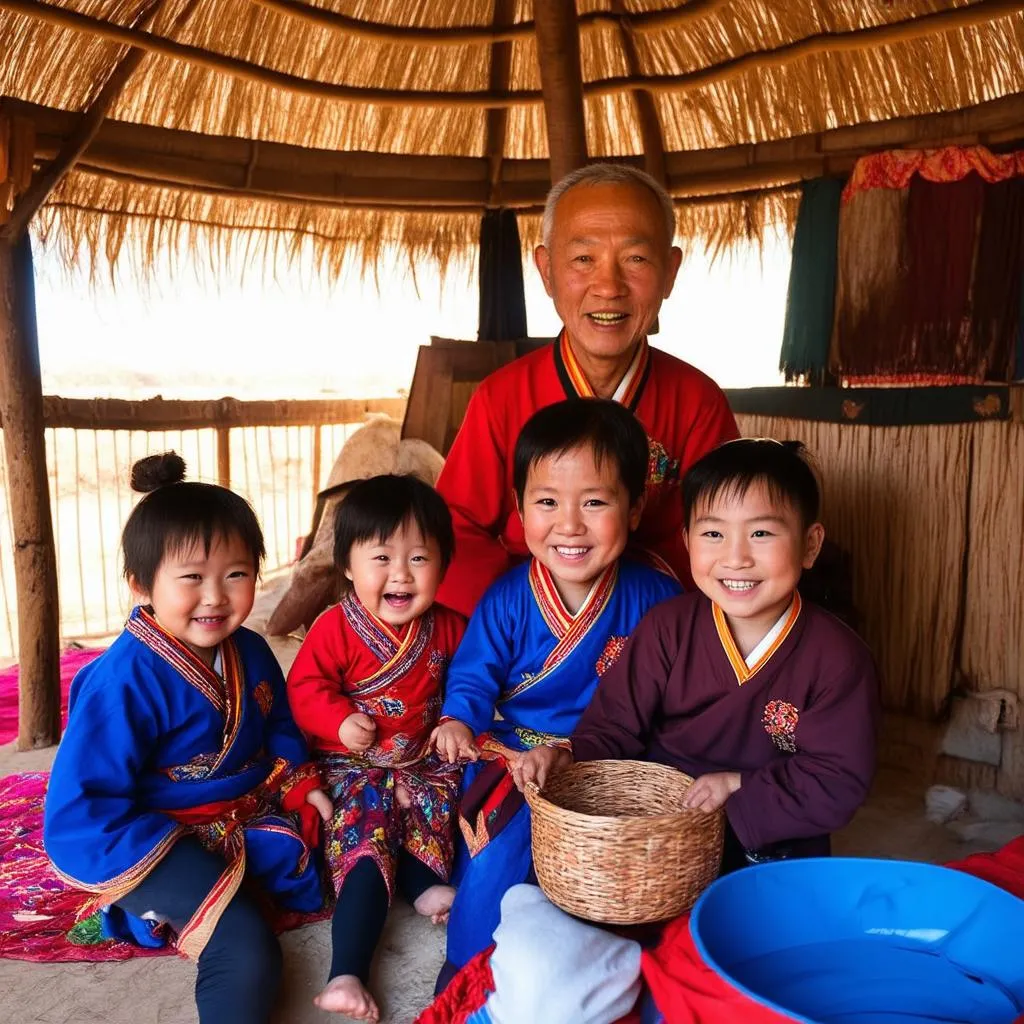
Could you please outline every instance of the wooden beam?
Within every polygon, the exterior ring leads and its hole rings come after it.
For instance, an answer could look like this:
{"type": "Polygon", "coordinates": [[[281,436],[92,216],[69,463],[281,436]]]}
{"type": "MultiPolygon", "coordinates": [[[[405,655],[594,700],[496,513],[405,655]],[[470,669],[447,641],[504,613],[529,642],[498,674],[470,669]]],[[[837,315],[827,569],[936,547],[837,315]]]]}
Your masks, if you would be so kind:
{"type": "MultiPolygon", "coordinates": [[[[357,208],[399,209],[444,207],[446,212],[475,212],[492,201],[489,159],[336,152],[263,142],[255,151],[249,140],[107,121],[81,158],[79,170],[121,180],[190,189],[211,194],[357,208]]],[[[780,181],[847,173],[859,156],[887,148],[929,148],[952,144],[996,144],[1024,139],[1024,94],[1016,94],[958,111],[858,125],[755,144],[666,154],[668,189],[679,196],[774,184],[780,181]]],[[[549,183],[548,161],[503,159],[501,165],[500,204],[517,208],[542,206],[549,183]]],[[[73,114],[5,98],[1,109],[32,119],[37,127],[37,159],[51,159],[77,122],[73,114]]],[[[635,157],[621,162],[639,163],[635,157]]]]}
{"type": "MultiPolygon", "coordinates": [[[[202,429],[225,429],[260,426],[277,427],[360,423],[368,413],[383,413],[400,418],[405,408],[405,398],[387,398],[315,400],[244,401],[228,397],[210,401],[151,399],[140,401],[113,399],[70,399],[57,396],[45,396],[41,402],[40,420],[46,427],[85,430],[131,430],[152,431],[202,429]]],[[[4,407],[0,428],[14,422],[4,407]]]]}
{"type": "Polygon", "coordinates": [[[537,59],[540,71],[548,141],[551,184],[557,183],[567,173],[587,163],[587,148],[584,116],[579,38],[575,0],[547,0],[535,6],[537,59]]]}
{"type": "MultiPolygon", "coordinates": [[[[291,92],[330,100],[386,106],[467,108],[508,107],[536,104],[544,99],[544,91],[528,90],[501,93],[490,91],[442,91],[387,89],[352,86],[313,80],[115,24],[35,0],[0,0],[0,10],[8,10],[71,30],[83,32],[129,46],[135,46],[243,79],[291,92]]],[[[1024,10],[1024,0],[983,0],[974,4],[863,29],[818,34],[770,50],[756,51],[718,64],[677,75],[625,76],[590,81],[583,86],[583,96],[603,96],[639,89],[659,94],[685,92],[763,68],[783,65],[810,56],[870,49],[911,41],[930,35],[976,27],[1024,10]]],[[[551,0],[537,7],[541,17],[536,24],[538,37],[565,18],[568,0],[551,0]]],[[[574,17],[575,46],[578,51],[578,34],[574,17]]],[[[612,15],[609,23],[618,24],[612,15]]]]}
{"type": "MultiPolygon", "coordinates": [[[[75,130],[67,139],[50,164],[38,173],[29,189],[18,199],[8,222],[1,230],[14,240],[27,228],[32,218],[64,176],[73,166],[97,134],[112,106],[120,96],[129,79],[147,54],[145,50],[136,47],[130,49],[114,67],[106,81],[80,120],[75,130]]],[[[132,27],[137,30],[148,29],[167,0],[151,0],[140,12],[132,27]]],[[[178,32],[194,11],[199,0],[189,0],[172,24],[170,31],[172,36],[178,32]]]]}
{"type": "MultiPolygon", "coordinates": [[[[639,89],[632,93],[633,104],[643,145],[644,169],[663,185],[667,185],[664,144],[660,120],[654,99],[648,91],[639,89]]],[[[642,70],[632,25],[626,17],[627,11],[623,0],[611,0],[611,11],[620,16],[619,35],[627,67],[631,76],[639,76],[642,70]]]]}
{"type": "MultiPolygon", "coordinates": [[[[527,38],[535,33],[535,23],[531,21],[501,23],[496,20],[491,25],[440,27],[408,26],[358,19],[298,0],[253,0],[258,4],[278,13],[303,20],[322,29],[328,29],[346,35],[399,45],[416,46],[436,46],[493,45],[527,38]]],[[[632,14],[592,11],[577,16],[581,31],[613,27],[628,21],[632,30],[646,32],[678,27],[702,19],[731,0],[691,0],[682,5],[664,10],[632,14]]]]}
{"type": "Polygon", "coordinates": [[[36,329],[31,246],[27,234],[22,234],[16,243],[0,238],[0,401],[10,505],[14,537],[14,560],[19,638],[19,720],[17,749],[26,750],[56,744],[60,734],[60,695],[58,583],[47,470],[40,369],[36,329]]]}
{"type": "MultiPolygon", "coordinates": [[[[502,168],[507,129],[508,111],[502,108],[492,108],[487,111],[486,122],[485,153],[488,161],[489,179],[488,205],[500,206],[500,188],[502,168]]],[[[512,47],[510,42],[501,41],[492,43],[490,58],[489,88],[491,92],[507,92],[510,82],[512,47]]],[[[515,14],[516,0],[493,0],[493,23],[496,30],[512,23],[515,14]]]]}

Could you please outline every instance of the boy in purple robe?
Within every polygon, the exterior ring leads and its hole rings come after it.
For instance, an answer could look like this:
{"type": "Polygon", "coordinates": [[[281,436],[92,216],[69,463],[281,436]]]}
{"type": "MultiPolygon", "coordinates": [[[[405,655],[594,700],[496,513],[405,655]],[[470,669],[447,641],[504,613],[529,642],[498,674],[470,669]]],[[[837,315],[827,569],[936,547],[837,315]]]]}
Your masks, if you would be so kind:
{"type": "MultiPolygon", "coordinates": [[[[828,613],[800,598],[797,588],[802,571],[813,566],[825,534],[818,520],[819,487],[798,443],[743,439],[722,445],[698,461],[684,477],[683,492],[687,544],[697,591],[661,603],[648,612],[630,638],[620,659],[607,671],[570,739],[575,760],[645,759],[672,766],[696,778],[685,804],[710,813],[724,806],[728,818],[722,872],[764,860],[829,854],[831,832],[847,824],[866,798],[874,773],[880,690],[872,655],[857,635],[828,613]]],[[[570,759],[567,752],[552,751],[535,767],[537,784],[570,759]]]]}

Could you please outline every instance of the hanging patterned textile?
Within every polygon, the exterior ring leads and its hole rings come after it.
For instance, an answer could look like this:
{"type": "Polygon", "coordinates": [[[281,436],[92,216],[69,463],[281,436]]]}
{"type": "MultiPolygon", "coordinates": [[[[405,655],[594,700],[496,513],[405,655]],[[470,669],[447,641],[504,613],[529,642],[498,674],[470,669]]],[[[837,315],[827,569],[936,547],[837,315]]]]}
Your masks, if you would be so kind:
{"type": "Polygon", "coordinates": [[[871,374],[877,371],[877,345],[886,343],[895,330],[904,255],[904,240],[908,189],[878,189],[861,194],[855,202],[843,202],[840,213],[835,325],[830,350],[830,365],[835,375],[871,374]]]}
{"type": "Polygon", "coordinates": [[[830,360],[833,372],[847,384],[964,383],[1012,379],[1015,343],[1022,315],[1021,290],[1024,273],[1024,151],[999,155],[977,146],[881,153],[859,160],[844,190],[840,220],[836,313],[830,360]]]}
{"type": "MultiPolygon", "coordinates": [[[[976,262],[970,336],[981,359],[984,375],[992,380],[1011,380],[1014,376],[1014,347],[1024,328],[1024,308],[1021,304],[1024,285],[1024,176],[986,186],[976,262]],[[1007,315],[1008,311],[1017,311],[1017,317],[1007,315]]],[[[1024,366],[1017,360],[1016,375],[1024,374],[1024,366]]]]}
{"type": "Polygon", "coordinates": [[[843,186],[842,180],[822,178],[804,182],[796,225],[780,366],[787,382],[802,381],[814,385],[822,384],[828,368],[829,345],[833,326],[840,202],[843,186]]]}

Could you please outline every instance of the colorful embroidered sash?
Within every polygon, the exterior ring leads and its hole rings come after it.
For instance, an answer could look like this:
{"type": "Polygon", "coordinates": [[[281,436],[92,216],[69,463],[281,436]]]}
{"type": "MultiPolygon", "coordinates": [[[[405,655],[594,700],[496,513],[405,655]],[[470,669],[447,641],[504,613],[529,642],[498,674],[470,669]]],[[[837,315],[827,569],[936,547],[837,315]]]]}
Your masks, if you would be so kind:
{"type": "Polygon", "coordinates": [[[728,625],[725,614],[717,603],[712,603],[713,616],[717,632],[721,643],[736,676],[738,684],[742,685],[755,676],[770,660],[787,638],[798,620],[802,606],[799,593],[794,593],[794,599],[785,622],[777,636],[765,652],[761,655],[753,666],[748,666],[737,645],[728,625]]]}
{"type": "Polygon", "coordinates": [[[234,744],[241,724],[244,686],[244,675],[237,647],[230,637],[221,642],[220,651],[224,675],[223,680],[188,647],[161,627],[153,615],[143,607],[135,607],[126,625],[128,631],[169,665],[187,682],[204,695],[224,718],[223,740],[221,749],[208,767],[209,774],[217,771],[234,744]]]}
{"type": "Polygon", "coordinates": [[[579,610],[573,616],[566,610],[549,570],[536,559],[532,559],[529,572],[530,587],[540,612],[557,643],[545,660],[542,670],[506,691],[501,698],[501,702],[510,700],[538,683],[561,665],[571,654],[603,614],[614,592],[618,574],[618,562],[609,565],[595,582],[579,610]]]}
{"type": "Polygon", "coordinates": [[[410,672],[425,652],[433,634],[434,618],[431,610],[409,623],[404,636],[400,638],[390,626],[371,614],[352,593],[347,593],[341,602],[342,610],[349,625],[369,649],[382,663],[380,670],[363,680],[349,681],[351,697],[363,700],[370,698],[390,688],[396,680],[410,672]]]}
{"type": "MultiPolygon", "coordinates": [[[[567,338],[567,333],[564,329],[553,347],[556,370],[567,397],[594,397],[595,393],[580,365],[567,338]]],[[[645,337],[640,343],[635,355],[612,397],[631,411],[635,410],[650,373],[650,349],[645,337]]]]}

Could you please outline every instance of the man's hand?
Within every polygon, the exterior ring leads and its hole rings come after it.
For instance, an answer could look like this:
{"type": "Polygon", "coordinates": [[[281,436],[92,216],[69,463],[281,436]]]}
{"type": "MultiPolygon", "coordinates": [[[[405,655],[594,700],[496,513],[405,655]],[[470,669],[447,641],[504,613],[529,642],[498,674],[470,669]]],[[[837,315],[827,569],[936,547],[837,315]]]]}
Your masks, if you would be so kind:
{"type": "Polygon", "coordinates": [[[452,764],[460,759],[479,760],[479,751],[475,744],[472,730],[463,722],[451,719],[436,727],[430,737],[430,745],[441,758],[452,764]]]}
{"type": "Polygon", "coordinates": [[[305,802],[309,804],[315,808],[324,822],[330,821],[333,813],[333,805],[331,800],[325,792],[321,789],[317,788],[309,792],[305,798],[305,802]]]}
{"type": "Polygon", "coordinates": [[[542,745],[533,748],[519,757],[510,765],[513,780],[519,791],[523,792],[527,784],[533,782],[540,788],[544,786],[548,776],[563,769],[573,762],[571,751],[558,747],[542,745]]]}
{"type": "Polygon", "coordinates": [[[739,772],[718,772],[703,775],[697,778],[687,792],[683,800],[684,807],[709,813],[717,810],[723,806],[731,795],[741,787],[741,777],[739,772]]]}
{"type": "Polygon", "coordinates": [[[338,731],[339,741],[347,747],[352,752],[361,753],[373,746],[376,738],[376,726],[372,718],[361,712],[355,712],[347,717],[342,723],[338,731]]]}

